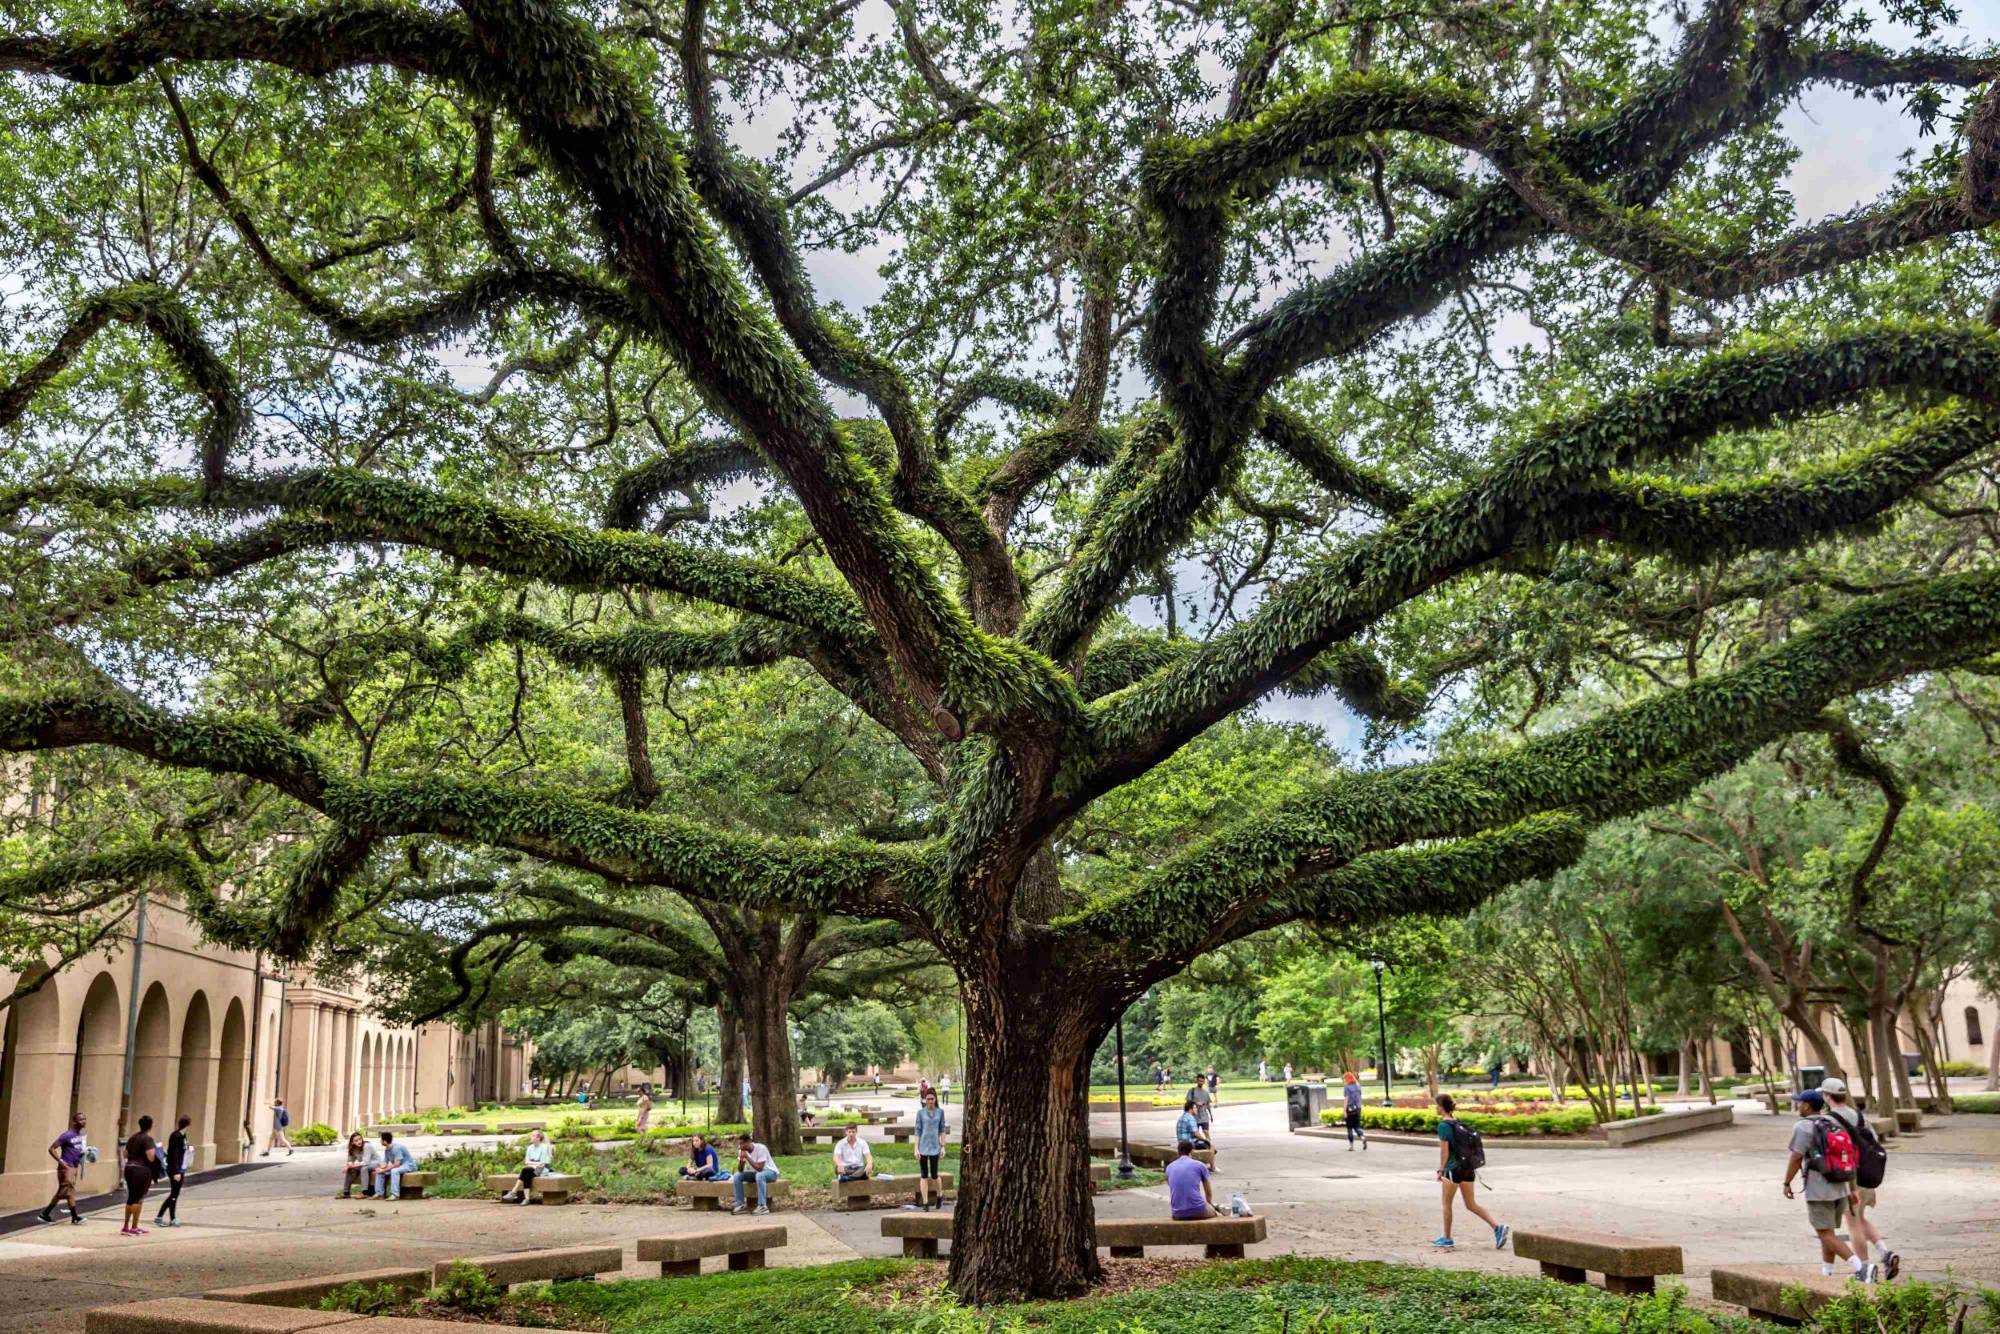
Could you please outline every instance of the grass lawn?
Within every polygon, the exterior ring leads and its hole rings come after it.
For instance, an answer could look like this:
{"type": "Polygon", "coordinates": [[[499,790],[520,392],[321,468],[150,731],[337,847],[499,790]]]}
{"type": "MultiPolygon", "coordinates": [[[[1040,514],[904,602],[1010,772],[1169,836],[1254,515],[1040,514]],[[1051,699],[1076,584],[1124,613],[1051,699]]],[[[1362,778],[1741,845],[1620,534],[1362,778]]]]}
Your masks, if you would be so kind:
{"type": "Polygon", "coordinates": [[[1438,1334],[1745,1334],[1767,1328],[1745,1320],[1701,1314],[1682,1306],[1677,1289],[1634,1304],[1589,1287],[1447,1270],[1287,1257],[1247,1262],[1113,1262],[1110,1289],[1078,1301],[973,1311],[961,1309],[937,1292],[943,1266],[885,1259],[809,1268],[708,1274],[699,1278],[560,1285],[539,1312],[563,1324],[621,1334],[890,1334],[1005,1334],[1015,1330],[1057,1334],[1438,1334]]]}
{"type": "MultiPolygon", "coordinates": [[[[679,1148],[669,1149],[663,1137],[599,1151],[586,1143],[557,1141],[553,1149],[556,1171],[583,1176],[584,1196],[594,1202],[633,1203],[665,1203],[670,1198],[686,1153],[679,1148]]],[[[493,1149],[461,1148],[428,1156],[422,1166],[441,1173],[440,1183],[429,1192],[448,1199],[482,1195],[486,1174],[516,1171],[522,1156],[517,1146],[493,1149]]],[[[777,1156],[780,1174],[792,1183],[791,1203],[794,1208],[829,1208],[834,1202],[832,1145],[826,1145],[806,1154],[777,1156]]],[[[877,1171],[896,1177],[915,1177],[917,1169],[913,1148],[905,1145],[871,1143],[877,1171]]],[[[1131,1183],[1112,1182],[1111,1189],[1161,1184],[1165,1173],[1141,1168],[1131,1183]]],[[[954,1146],[949,1146],[942,1170],[955,1176],[958,1157],[954,1146]]],[[[725,1168],[733,1166],[734,1155],[718,1145],[725,1168]]]]}

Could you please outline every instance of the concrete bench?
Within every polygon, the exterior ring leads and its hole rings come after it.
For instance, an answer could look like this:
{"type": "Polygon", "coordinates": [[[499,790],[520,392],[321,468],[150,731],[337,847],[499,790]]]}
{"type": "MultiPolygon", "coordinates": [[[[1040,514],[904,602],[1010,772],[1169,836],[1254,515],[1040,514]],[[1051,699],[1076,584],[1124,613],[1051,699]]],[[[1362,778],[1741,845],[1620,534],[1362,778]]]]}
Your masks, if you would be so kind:
{"type": "MultiPolygon", "coordinates": [[[[735,1195],[733,1183],[728,1181],[692,1180],[676,1181],[674,1192],[678,1198],[687,1199],[695,1211],[710,1211],[720,1208],[733,1208],[735,1195]]],[[[783,1179],[767,1183],[766,1191],[772,1206],[779,1207],[790,1195],[791,1183],[783,1179]]],[[[745,1181],[745,1201],[754,1208],[757,1196],[756,1183],[745,1181]]]]}
{"type": "Polygon", "coordinates": [[[1915,1107],[1897,1107],[1895,1113],[1898,1130],[1904,1132],[1915,1132],[1922,1129],[1922,1111],[1915,1107]]]}
{"type": "Polygon", "coordinates": [[[637,1259],[643,1263],[659,1262],[661,1277],[693,1276],[699,1273],[701,1259],[721,1255],[727,1257],[727,1267],[732,1270],[760,1269],[764,1267],[766,1250],[785,1247],[788,1243],[787,1229],[781,1225],[746,1225],[725,1226],[688,1234],[639,1238],[637,1242],[637,1259]]]}
{"type": "MultiPolygon", "coordinates": [[[[1132,1141],[1126,1146],[1133,1164],[1161,1170],[1177,1156],[1177,1145],[1132,1141]]],[[[1090,1142],[1091,1156],[1117,1159],[1119,1152],[1119,1142],[1115,1136],[1092,1136],[1090,1142]]],[[[1213,1166],[1214,1150],[1196,1149],[1192,1156],[1207,1165],[1213,1166]]]]}
{"type": "Polygon", "coordinates": [[[1734,1108],[1730,1104],[1681,1109],[1606,1124],[1601,1127],[1606,1142],[1613,1147],[1622,1147],[1653,1139],[1694,1132],[1733,1124],[1734,1108]]]}
{"type": "MultiPolygon", "coordinates": [[[[540,1175],[533,1179],[530,1190],[530,1199],[540,1203],[554,1205],[567,1203],[573,1194],[582,1190],[581,1175],[549,1173],[540,1175]]],[[[515,1190],[519,1184],[518,1173],[487,1174],[484,1178],[484,1188],[499,1195],[515,1190]]]]}
{"type": "Polygon", "coordinates": [[[952,1238],[953,1218],[948,1212],[891,1213],[882,1219],[882,1234],[886,1239],[901,1239],[904,1258],[939,1259],[938,1243],[952,1238]]]}
{"type": "Polygon", "coordinates": [[[454,1263],[469,1263],[481,1269],[492,1282],[502,1287],[534,1281],[594,1281],[596,1274],[617,1271],[624,1265],[622,1247],[599,1245],[504,1253],[466,1258],[462,1261],[437,1261],[432,1268],[432,1283],[441,1284],[454,1263]]]}
{"type": "Polygon", "coordinates": [[[1714,1269],[1711,1274],[1712,1295],[1718,1303],[1743,1306],[1752,1317],[1783,1325],[1796,1325],[1821,1308],[1845,1295],[1849,1279],[1821,1275],[1816,1268],[1778,1265],[1746,1265],[1714,1269]],[[1795,1302],[1785,1294],[1802,1289],[1802,1301],[1795,1302]]]}
{"type": "Polygon", "coordinates": [[[814,1126],[802,1126],[800,1131],[801,1139],[808,1141],[835,1141],[845,1137],[845,1125],[816,1125],[814,1126]]]}
{"type": "Polygon", "coordinates": [[[386,1285],[399,1291],[421,1291],[430,1285],[431,1269],[426,1267],[386,1268],[218,1289],[204,1294],[204,1300],[265,1306],[307,1308],[316,1307],[321,1299],[338,1288],[357,1283],[372,1288],[386,1285]]]}
{"type": "Polygon", "coordinates": [[[1527,1231],[1516,1230],[1513,1236],[1514,1253],[1521,1258],[1537,1261],[1544,1277],[1571,1283],[1585,1283],[1587,1271],[1603,1273],[1608,1291],[1631,1294],[1654,1292],[1656,1276],[1684,1273],[1682,1247],[1663,1242],[1604,1233],[1527,1231]]]}
{"type": "Polygon", "coordinates": [[[537,1121],[507,1122],[498,1123],[496,1127],[497,1131],[504,1134],[521,1133],[530,1133],[536,1130],[543,1130],[547,1128],[545,1122],[537,1121]]]}
{"type": "Polygon", "coordinates": [[[400,1198],[407,1199],[423,1199],[427,1189],[437,1186],[441,1179],[440,1173],[428,1171],[410,1171],[402,1174],[398,1186],[400,1198]]]}
{"type": "MultiPolygon", "coordinates": [[[[879,1177],[845,1182],[835,1181],[835,1195],[847,1210],[859,1210],[872,1206],[878,1197],[915,1201],[918,1197],[917,1183],[921,1179],[914,1175],[889,1178],[879,1177]]],[[[936,1179],[941,1190],[948,1191],[954,1186],[954,1178],[948,1174],[942,1174],[936,1179]]]]}
{"type": "Polygon", "coordinates": [[[442,1124],[437,1127],[437,1133],[444,1136],[459,1135],[484,1135],[493,1133],[491,1126],[481,1123],[461,1123],[457,1124],[442,1124]]]}
{"type": "Polygon", "coordinates": [[[364,1134],[371,1139],[377,1138],[385,1131],[396,1135],[411,1136],[422,1133],[422,1126],[417,1123],[388,1123],[365,1128],[364,1134]]]}
{"type": "Polygon", "coordinates": [[[1096,1245],[1108,1249],[1113,1258],[1142,1258],[1146,1247],[1202,1245],[1206,1259],[1241,1259],[1246,1245],[1266,1240],[1268,1223],[1262,1215],[1239,1218],[1226,1216],[1201,1220],[1149,1219],[1096,1221],[1096,1245]]]}
{"type": "Polygon", "coordinates": [[[352,1313],[311,1311],[302,1309],[217,1302],[175,1296],[95,1309],[85,1313],[85,1334],[289,1334],[353,1324],[364,1319],[352,1313]]]}

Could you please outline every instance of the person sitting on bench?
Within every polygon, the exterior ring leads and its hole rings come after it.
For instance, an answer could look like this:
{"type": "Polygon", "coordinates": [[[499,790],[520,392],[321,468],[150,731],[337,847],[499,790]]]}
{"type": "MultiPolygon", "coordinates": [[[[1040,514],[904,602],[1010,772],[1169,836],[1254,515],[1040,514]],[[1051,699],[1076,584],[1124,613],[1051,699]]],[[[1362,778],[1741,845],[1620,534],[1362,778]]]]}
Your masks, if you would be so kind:
{"type": "Polygon", "coordinates": [[[714,1180],[722,1176],[717,1152],[707,1141],[705,1135],[696,1133],[690,1143],[687,1164],[679,1169],[680,1178],[692,1180],[714,1180]]]}
{"type": "Polygon", "coordinates": [[[1176,1220],[1198,1220],[1218,1217],[1218,1212],[1213,1205],[1210,1168],[1192,1156],[1196,1145],[1189,1139],[1183,1136],[1177,1143],[1178,1156],[1166,1169],[1172,1217],[1176,1220]]]}
{"type": "Polygon", "coordinates": [[[857,1124],[849,1123],[842,1138],[835,1143],[833,1150],[838,1182],[866,1180],[873,1176],[872,1152],[867,1143],[859,1138],[857,1124]]]}
{"type": "Polygon", "coordinates": [[[552,1170],[553,1146],[549,1143],[543,1130],[537,1128],[531,1134],[518,1170],[519,1187],[501,1196],[503,1202],[525,1205],[530,1202],[532,1182],[537,1176],[549,1174],[552,1170]]]}
{"type": "Polygon", "coordinates": [[[1211,1149],[1212,1145],[1202,1133],[1196,1118],[1196,1104],[1191,1097],[1184,1102],[1184,1111],[1177,1119],[1175,1133],[1177,1141],[1187,1141],[1197,1149],[1211,1149]]]}

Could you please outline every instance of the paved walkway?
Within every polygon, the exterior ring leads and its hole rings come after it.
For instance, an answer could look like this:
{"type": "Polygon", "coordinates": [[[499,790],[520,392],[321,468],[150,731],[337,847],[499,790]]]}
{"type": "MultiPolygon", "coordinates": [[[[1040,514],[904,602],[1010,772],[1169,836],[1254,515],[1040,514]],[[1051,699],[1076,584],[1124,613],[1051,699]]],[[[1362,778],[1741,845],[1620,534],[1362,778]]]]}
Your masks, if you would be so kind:
{"type": "MultiPolygon", "coordinates": [[[[74,1334],[88,1307],[231,1285],[426,1261],[473,1253],[634,1238],[708,1226],[714,1217],[654,1206],[511,1207],[488,1201],[343,1202],[330,1198],[340,1176],[336,1149],[306,1150],[265,1169],[189,1189],[183,1198],[184,1227],[131,1240],[117,1235],[117,1211],[101,1212],[83,1227],[59,1225],[0,1236],[0,1330],[74,1334]]],[[[1686,1248],[1693,1294],[1705,1297],[1710,1267],[1733,1262],[1810,1262],[1815,1259],[1801,1204],[1784,1200],[1779,1190],[1789,1118],[1779,1121],[1745,1103],[1735,1127],[1623,1150],[1508,1152],[1503,1141],[1490,1144],[1488,1205],[1515,1226],[1569,1226],[1678,1240],[1686,1248]]],[[[1462,1249],[1442,1256],[1428,1245],[1439,1226],[1432,1149],[1382,1144],[1363,1153],[1335,1141],[1287,1135],[1282,1104],[1245,1104],[1219,1113],[1220,1191],[1240,1191],[1270,1219],[1270,1244],[1251,1253],[1292,1252],[1526,1273],[1533,1267],[1484,1243],[1475,1219],[1457,1229],[1462,1249]]],[[[1879,1219],[1906,1260],[1906,1273],[2000,1283],[2000,1116],[1963,1116],[1895,1143],[1879,1219]]],[[[770,1258],[787,1266],[896,1252],[880,1235],[879,1211],[778,1214],[790,1227],[790,1246],[770,1258]]],[[[1107,1218],[1163,1213],[1164,1188],[1144,1188],[1100,1197],[1107,1218]]],[[[1171,1133],[1172,1115],[1148,1111],[1130,1117],[1134,1138],[1163,1140],[1171,1133]]],[[[1116,1116],[1098,1115],[1093,1128],[1115,1132],[1116,1116]]]]}

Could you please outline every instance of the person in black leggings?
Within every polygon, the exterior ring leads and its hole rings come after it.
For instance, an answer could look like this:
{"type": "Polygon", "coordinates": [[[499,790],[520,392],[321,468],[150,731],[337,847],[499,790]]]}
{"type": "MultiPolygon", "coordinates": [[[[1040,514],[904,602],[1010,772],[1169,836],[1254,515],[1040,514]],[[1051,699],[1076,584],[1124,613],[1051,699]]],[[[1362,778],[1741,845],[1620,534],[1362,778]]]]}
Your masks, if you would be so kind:
{"type": "Polygon", "coordinates": [[[121,1236],[145,1236],[145,1230],[139,1227],[144,1199],[154,1180],[154,1164],[158,1161],[160,1150],[150,1134],[153,1123],[151,1116],[140,1116],[137,1125],[137,1133],[127,1138],[124,1147],[123,1178],[127,1192],[121,1236]]]}
{"type": "Polygon", "coordinates": [[[178,1227],[177,1205],[185,1179],[189,1144],[188,1130],[192,1118],[183,1114],[178,1119],[175,1130],[170,1134],[165,1151],[169,1193],[158,1210],[154,1225],[164,1227],[178,1227]]]}

